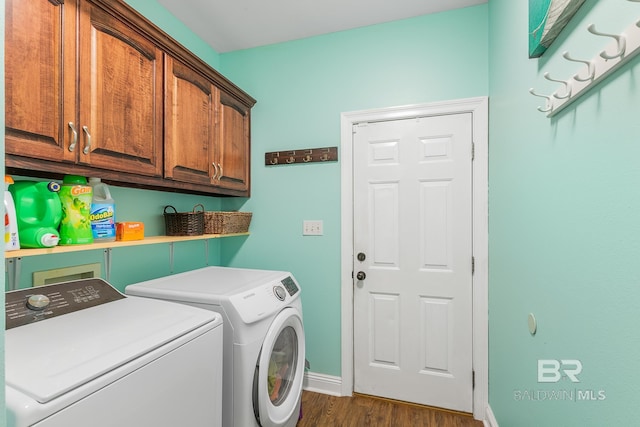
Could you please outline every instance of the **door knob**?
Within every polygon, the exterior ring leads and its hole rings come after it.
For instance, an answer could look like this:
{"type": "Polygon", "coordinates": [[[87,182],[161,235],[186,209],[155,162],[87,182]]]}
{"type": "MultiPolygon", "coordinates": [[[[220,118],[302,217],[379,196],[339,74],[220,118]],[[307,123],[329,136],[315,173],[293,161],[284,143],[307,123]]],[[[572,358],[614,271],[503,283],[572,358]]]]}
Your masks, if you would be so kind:
{"type": "Polygon", "coordinates": [[[365,272],[361,271],[359,271],[356,275],[357,280],[361,281],[366,279],[366,275],[365,272]]]}

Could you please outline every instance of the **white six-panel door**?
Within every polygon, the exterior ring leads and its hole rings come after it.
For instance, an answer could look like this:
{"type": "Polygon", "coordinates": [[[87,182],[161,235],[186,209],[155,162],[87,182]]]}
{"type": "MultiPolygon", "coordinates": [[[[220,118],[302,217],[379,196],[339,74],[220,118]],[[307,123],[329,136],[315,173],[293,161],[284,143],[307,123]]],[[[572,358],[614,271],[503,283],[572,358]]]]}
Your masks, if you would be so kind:
{"type": "Polygon", "coordinates": [[[372,123],[362,123],[354,126],[353,153],[354,311],[354,391],[379,396],[468,412],[472,409],[472,114],[463,113],[372,123]]]}

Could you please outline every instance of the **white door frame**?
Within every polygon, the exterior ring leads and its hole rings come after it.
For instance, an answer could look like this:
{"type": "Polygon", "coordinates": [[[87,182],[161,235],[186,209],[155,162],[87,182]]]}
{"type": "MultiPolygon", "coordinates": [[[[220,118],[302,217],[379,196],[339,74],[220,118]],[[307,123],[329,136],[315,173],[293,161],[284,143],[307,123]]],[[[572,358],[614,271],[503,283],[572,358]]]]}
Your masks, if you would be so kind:
{"type": "Polygon", "coordinates": [[[353,125],[360,122],[393,120],[435,115],[462,113],[472,113],[474,153],[473,170],[473,254],[475,261],[475,270],[473,276],[473,367],[475,374],[475,385],[473,397],[473,414],[476,419],[485,420],[488,407],[488,97],[480,97],[440,102],[341,113],[341,312],[341,344],[342,348],[341,395],[350,396],[353,392],[353,341],[354,337],[353,328],[353,210],[353,125]]]}

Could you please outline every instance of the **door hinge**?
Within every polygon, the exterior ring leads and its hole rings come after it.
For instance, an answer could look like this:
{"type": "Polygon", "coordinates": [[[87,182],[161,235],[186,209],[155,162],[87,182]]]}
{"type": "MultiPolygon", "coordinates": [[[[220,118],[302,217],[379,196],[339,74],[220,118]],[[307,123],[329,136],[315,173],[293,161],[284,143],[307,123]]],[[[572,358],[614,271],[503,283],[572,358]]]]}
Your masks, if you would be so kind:
{"type": "Polygon", "coordinates": [[[471,147],[471,160],[473,161],[475,158],[475,143],[472,142],[471,147]]]}
{"type": "Polygon", "coordinates": [[[472,272],[471,270],[472,275],[474,274],[475,270],[475,258],[476,257],[472,256],[471,264],[471,268],[472,272]]]}
{"type": "Polygon", "coordinates": [[[366,122],[360,122],[362,123],[357,123],[352,125],[352,132],[353,134],[357,133],[357,132],[359,128],[367,126],[368,123],[366,122]]]}
{"type": "Polygon", "coordinates": [[[475,371],[472,371],[472,389],[475,389],[475,371]]]}

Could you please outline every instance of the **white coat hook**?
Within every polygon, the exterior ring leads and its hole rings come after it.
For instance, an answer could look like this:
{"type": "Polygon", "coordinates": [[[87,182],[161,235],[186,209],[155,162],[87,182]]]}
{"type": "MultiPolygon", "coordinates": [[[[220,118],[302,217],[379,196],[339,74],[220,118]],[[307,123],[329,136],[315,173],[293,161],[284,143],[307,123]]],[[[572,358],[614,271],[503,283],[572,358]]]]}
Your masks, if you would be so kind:
{"type": "Polygon", "coordinates": [[[552,82],[560,83],[564,85],[565,92],[566,93],[562,95],[558,95],[556,91],[554,94],[552,95],[558,99],[565,99],[570,97],[571,95],[571,87],[567,81],[560,80],[554,79],[550,77],[548,71],[543,74],[544,78],[552,82]]]}
{"type": "Polygon", "coordinates": [[[592,81],[595,76],[595,65],[594,61],[590,60],[591,61],[576,59],[571,57],[568,51],[563,52],[563,56],[566,60],[574,62],[586,64],[587,66],[588,75],[586,78],[580,77],[578,73],[573,77],[576,81],[583,82],[592,81]]]}
{"type": "Polygon", "coordinates": [[[595,35],[614,38],[617,42],[618,46],[618,52],[612,55],[609,54],[605,51],[601,52],[600,55],[605,60],[613,59],[621,57],[625,54],[626,48],[626,37],[623,35],[619,35],[603,33],[596,30],[594,24],[592,24],[586,29],[591,33],[595,35]]]}
{"type": "Polygon", "coordinates": [[[541,112],[548,112],[552,110],[552,101],[551,96],[543,95],[535,93],[534,89],[530,87],[529,92],[534,96],[544,98],[546,99],[546,103],[545,108],[540,107],[536,108],[541,112]]]}

